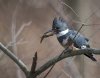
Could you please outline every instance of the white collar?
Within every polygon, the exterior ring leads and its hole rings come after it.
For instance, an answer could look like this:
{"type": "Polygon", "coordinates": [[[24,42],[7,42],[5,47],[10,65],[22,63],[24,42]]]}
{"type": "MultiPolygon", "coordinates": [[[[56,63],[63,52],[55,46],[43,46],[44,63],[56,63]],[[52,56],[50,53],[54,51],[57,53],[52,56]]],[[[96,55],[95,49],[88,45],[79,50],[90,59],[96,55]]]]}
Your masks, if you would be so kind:
{"type": "Polygon", "coordinates": [[[62,36],[68,33],[69,31],[69,29],[65,29],[67,30],[62,31],[55,35],[57,35],[57,37],[58,37],[62,36]]]}

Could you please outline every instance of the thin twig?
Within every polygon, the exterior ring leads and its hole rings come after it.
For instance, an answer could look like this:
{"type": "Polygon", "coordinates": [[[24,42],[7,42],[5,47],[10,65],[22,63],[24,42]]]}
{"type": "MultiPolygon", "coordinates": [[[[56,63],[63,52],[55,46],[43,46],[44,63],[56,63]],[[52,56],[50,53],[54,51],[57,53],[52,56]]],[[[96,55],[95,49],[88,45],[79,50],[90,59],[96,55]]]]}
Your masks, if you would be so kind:
{"type": "Polygon", "coordinates": [[[46,78],[53,68],[54,68],[55,64],[53,64],[50,69],[43,78],[46,78]]]}
{"type": "Polygon", "coordinates": [[[28,22],[21,25],[21,26],[17,32],[15,36],[17,38],[21,33],[24,29],[26,27],[31,25],[32,21],[30,21],[28,22]]]}
{"type": "Polygon", "coordinates": [[[65,73],[67,72],[63,69],[61,71],[69,78],[73,78],[67,73],[65,73]]]}
{"type": "Polygon", "coordinates": [[[65,5],[66,6],[70,9],[71,9],[71,10],[79,19],[80,21],[80,16],[77,14],[73,8],[61,0],[59,0],[61,4],[65,5]]]}

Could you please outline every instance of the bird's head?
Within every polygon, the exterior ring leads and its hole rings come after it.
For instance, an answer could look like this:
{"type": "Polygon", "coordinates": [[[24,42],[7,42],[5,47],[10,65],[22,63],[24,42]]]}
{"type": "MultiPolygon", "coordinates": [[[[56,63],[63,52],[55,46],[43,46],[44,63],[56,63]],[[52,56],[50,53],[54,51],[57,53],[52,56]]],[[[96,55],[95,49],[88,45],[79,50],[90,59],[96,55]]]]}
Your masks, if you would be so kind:
{"type": "Polygon", "coordinates": [[[52,26],[52,30],[55,34],[59,34],[58,33],[63,31],[69,28],[68,27],[68,26],[66,22],[63,18],[59,17],[60,18],[54,18],[52,26]]]}
{"type": "MultiPolygon", "coordinates": [[[[60,18],[54,18],[52,26],[52,29],[44,33],[44,35],[42,37],[41,41],[45,38],[50,37],[48,36],[53,36],[55,33],[56,35],[63,31],[67,30],[68,29],[68,25],[67,24],[63,18],[59,17],[60,18]]],[[[65,32],[64,31],[64,33],[65,33],[65,32]]]]}

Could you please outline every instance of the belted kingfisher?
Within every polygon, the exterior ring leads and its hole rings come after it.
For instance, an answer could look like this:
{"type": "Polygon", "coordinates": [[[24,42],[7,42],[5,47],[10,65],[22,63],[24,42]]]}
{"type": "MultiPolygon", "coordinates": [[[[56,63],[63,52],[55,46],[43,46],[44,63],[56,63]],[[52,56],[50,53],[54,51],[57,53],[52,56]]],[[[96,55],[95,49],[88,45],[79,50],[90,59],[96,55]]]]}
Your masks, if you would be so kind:
{"type": "MultiPolygon", "coordinates": [[[[83,34],[77,33],[77,31],[71,29],[64,19],[60,17],[58,18],[54,18],[52,26],[52,29],[45,33],[44,37],[45,35],[46,37],[53,36],[55,34],[56,35],[59,42],[64,48],[69,48],[69,46],[79,49],[83,49],[90,48],[90,46],[88,42],[90,40],[82,35],[83,34]],[[46,34],[47,34],[49,35],[46,36],[46,34]],[[73,42],[68,41],[70,40],[73,42]],[[49,34],[48,33],[51,33],[49,34]]],[[[94,58],[92,53],[85,53],[84,55],[91,59],[91,60],[96,61],[96,59],[94,58]]]]}

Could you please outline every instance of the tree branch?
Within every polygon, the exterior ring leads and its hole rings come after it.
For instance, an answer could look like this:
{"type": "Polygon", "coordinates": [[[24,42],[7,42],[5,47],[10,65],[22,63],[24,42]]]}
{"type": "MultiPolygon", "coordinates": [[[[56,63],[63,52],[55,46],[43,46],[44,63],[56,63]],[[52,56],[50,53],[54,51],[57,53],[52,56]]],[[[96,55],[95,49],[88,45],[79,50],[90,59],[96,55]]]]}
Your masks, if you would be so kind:
{"type": "Polygon", "coordinates": [[[8,49],[0,42],[0,49],[13,60],[20,68],[24,73],[27,77],[29,73],[27,68],[25,64],[19,59],[17,58],[19,57],[17,57],[8,49]]]}
{"type": "Polygon", "coordinates": [[[31,68],[30,74],[34,74],[36,69],[37,61],[37,52],[36,52],[33,58],[33,60],[31,68]]]}
{"type": "Polygon", "coordinates": [[[54,64],[60,61],[65,58],[70,57],[77,55],[79,55],[89,52],[87,53],[100,54],[100,50],[92,49],[82,49],[84,50],[80,50],[69,52],[65,50],[64,52],[60,57],[59,59],[59,55],[54,57],[54,58],[50,60],[43,65],[34,72],[36,73],[34,73],[32,78],[34,78],[42,73],[54,64]]]}
{"type": "MultiPolygon", "coordinates": [[[[19,57],[17,57],[8,49],[1,43],[0,44],[0,49],[14,61],[20,68],[24,73],[25,74],[27,78],[35,78],[46,70],[53,65],[65,58],[74,56],[79,55],[86,53],[100,54],[100,50],[94,49],[87,49],[72,51],[64,50],[62,55],[60,56],[58,55],[51,59],[39,68],[36,70],[35,71],[36,65],[35,63],[35,69],[34,67],[35,72],[32,74],[31,75],[27,68],[25,64],[19,59],[17,58],[19,57]]],[[[37,55],[36,56],[37,58],[37,55]]]]}

